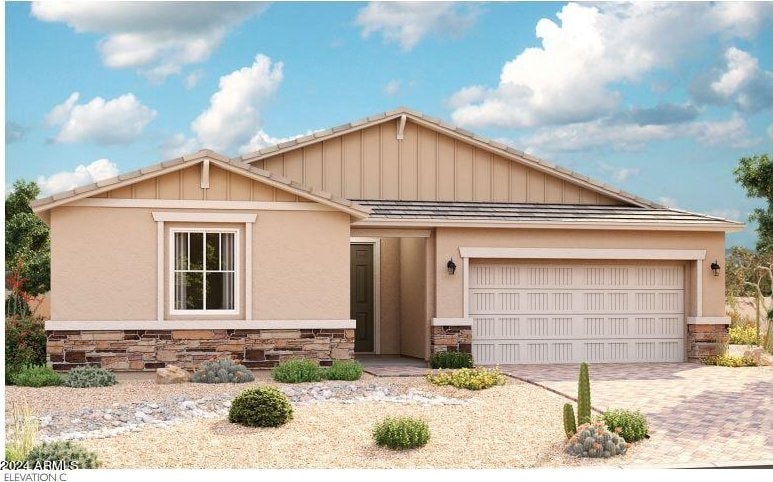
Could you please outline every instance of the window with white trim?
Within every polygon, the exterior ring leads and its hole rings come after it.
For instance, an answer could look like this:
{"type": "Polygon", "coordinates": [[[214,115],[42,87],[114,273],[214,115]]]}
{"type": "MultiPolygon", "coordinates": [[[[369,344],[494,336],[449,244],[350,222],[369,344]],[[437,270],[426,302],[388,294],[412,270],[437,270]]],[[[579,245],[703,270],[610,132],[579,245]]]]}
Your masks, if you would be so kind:
{"type": "Polygon", "coordinates": [[[216,229],[182,229],[170,231],[171,239],[171,271],[170,275],[171,314],[236,314],[238,310],[238,230],[216,229]]]}

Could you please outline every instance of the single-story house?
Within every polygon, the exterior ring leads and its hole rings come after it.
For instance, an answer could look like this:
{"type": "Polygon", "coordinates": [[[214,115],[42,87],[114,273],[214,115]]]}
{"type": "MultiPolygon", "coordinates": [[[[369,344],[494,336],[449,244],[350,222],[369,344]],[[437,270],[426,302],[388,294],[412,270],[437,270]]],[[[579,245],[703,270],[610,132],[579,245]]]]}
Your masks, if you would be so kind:
{"type": "Polygon", "coordinates": [[[423,114],[402,108],[233,158],[205,150],[32,202],[31,207],[51,228],[51,319],[46,322],[49,360],[57,370],[90,363],[116,370],[150,370],[172,363],[189,368],[217,356],[233,356],[249,367],[268,367],[293,356],[313,357],[324,364],[360,353],[400,355],[428,359],[433,352],[447,350],[471,352],[477,363],[677,362],[714,352],[729,323],[724,306],[725,233],[742,229],[741,223],[661,206],[423,114]]]}

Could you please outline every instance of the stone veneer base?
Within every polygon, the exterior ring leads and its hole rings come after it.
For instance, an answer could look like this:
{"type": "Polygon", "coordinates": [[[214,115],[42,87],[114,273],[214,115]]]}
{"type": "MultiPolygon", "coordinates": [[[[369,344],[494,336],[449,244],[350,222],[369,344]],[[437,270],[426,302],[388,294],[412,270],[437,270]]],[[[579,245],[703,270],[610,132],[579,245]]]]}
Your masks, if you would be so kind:
{"type": "Polygon", "coordinates": [[[460,326],[432,326],[431,345],[432,353],[447,351],[455,351],[471,353],[472,331],[472,327],[460,326]]]}
{"type": "Polygon", "coordinates": [[[68,370],[77,366],[92,365],[115,371],[151,371],[169,364],[188,369],[194,369],[203,362],[229,356],[250,368],[270,368],[282,361],[293,358],[309,358],[318,360],[321,365],[328,365],[335,359],[353,359],[354,329],[293,329],[271,330],[249,329],[221,329],[217,330],[108,330],[47,331],[47,360],[54,370],[68,370]]]}

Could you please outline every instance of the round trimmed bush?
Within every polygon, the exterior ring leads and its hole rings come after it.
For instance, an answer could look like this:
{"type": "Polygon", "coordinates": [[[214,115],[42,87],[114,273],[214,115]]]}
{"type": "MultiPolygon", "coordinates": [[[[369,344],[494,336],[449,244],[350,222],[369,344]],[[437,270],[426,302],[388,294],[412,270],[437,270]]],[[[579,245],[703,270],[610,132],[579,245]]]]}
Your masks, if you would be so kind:
{"type": "Polygon", "coordinates": [[[57,386],[62,384],[62,377],[52,369],[45,365],[26,365],[12,376],[13,384],[19,386],[34,387],[57,386]]]}
{"type": "Polygon", "coordinates": [[[260,387],[246,390],[234,398],[229,410],[228,421],[234,423],[254,427],[278,427],[292,419],[293,410],[288,398],[280,391],[272,387],[260,387]]]}
{"type": "Polygon", "coordinates": [[[602,417],[608,429],[613,432],[618,433],[628,442],[634,442],[643,439],[647,435],[648,427],[646,417],[639,411],[633,411],[622,409],[606,410],[602,415],[602,417]]]}
{"type": "Polygon", "coordinates": [[[27,456],[26,461],[33,466],[36,464],[43,466],[44,462],[55,461],[65,462],[70,467],[76,469],[93,469],[98,468],[101,464],[98,459],[96,454],[88,450],[81,446],[68,441],[59,441],[55,442],[45,442],[33,448],[27,456]]]}
{"type": "Polygon", "coordinates": [[[330,367],[321,370],[322,377],[328,380],[339,380],[352,381],[360,379],[363,372],[362,365],[358,362],[354,360],[335,360],[330,367]]]}
{"type": "Polygon", "coordinates": [[[394,450],[415,448],[424,446],[428,443],[430,436],[429,426],[423,420],[411,417],[388,417],[374,427],[373,432],[373,436],[377,445],[387,447],[394,450]]]}
{"type": "Polygon", "coordinates": [[[316,361],[308,359],[302,358],[300,359],[293,359],[282,362],[272,369],[272,375],[273,379],[279,382],[286,383],[318,382],[322,380],[322,372],[316,361]]]}

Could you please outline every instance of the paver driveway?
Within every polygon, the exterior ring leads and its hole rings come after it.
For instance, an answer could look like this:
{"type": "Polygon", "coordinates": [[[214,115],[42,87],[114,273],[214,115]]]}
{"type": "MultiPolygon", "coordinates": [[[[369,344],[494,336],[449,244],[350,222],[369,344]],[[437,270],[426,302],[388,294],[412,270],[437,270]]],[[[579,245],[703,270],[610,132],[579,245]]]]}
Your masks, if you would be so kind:
{"type": "MultiPolygon", "coordinates": [[[[718,465],[743,462],[773,462],[773,367],[733,368],[706,366],[690,363],[661,363],[657,364],[599,364],[590,366],[591,397],[592,406],[597,409],[616,408],[638,409],[645,413],[650,423],[651,439],[640,444],[631,452],[630,463],[636,465],[718,465]]],[[[500,367],[506,374],[576,397],[578,369],[577,365],[510,365],[500,367]]]]}

